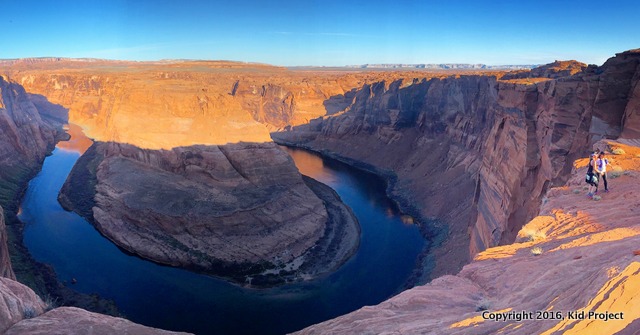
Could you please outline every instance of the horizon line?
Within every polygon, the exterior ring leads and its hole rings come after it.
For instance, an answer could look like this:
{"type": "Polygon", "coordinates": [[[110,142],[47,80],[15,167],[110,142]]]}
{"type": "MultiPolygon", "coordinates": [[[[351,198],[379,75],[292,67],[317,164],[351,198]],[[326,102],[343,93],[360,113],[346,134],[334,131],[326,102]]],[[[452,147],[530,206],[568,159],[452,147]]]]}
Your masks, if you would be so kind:
{"type": "MultiPolygon", "coordinates": [[[[422,66],[447,66],[456,65],[483,66],[491,68],[502,67],[513,67],[517,66],[528,67],[545,65],[550,63],[517,63],[491,64],[476,62],[446,62],[440,63],[428,62],[410,63],[396,62],[374,63],[370,62],[358,64],[330,65],[278,65],[262,62],[222,59],[181,58],[164,58],[152,60],[143,60],[121,59],[109,58],[87,57],[46,56],[29,56],[31,57],[8,58],[0,58],[0,62],[16,62],[28,60],[40,60],[93,62],[91,61],[119,62],[142,63],[177,62],[224,62],[257,65],[263,65],[288,68],[307,67],[322,67],[333,68],[340,67],[351,68],[371,66],[371,67],[386,66],[395,66],[408,68],[422,66]]],[[[568,61],[577,61],[575,60],[565,60],[568,61]]]]}

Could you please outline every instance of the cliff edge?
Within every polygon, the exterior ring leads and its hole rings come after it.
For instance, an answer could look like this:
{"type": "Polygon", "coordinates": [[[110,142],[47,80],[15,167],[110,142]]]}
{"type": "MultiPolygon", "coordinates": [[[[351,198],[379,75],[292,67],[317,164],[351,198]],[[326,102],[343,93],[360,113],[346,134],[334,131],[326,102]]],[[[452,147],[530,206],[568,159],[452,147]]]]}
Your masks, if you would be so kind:
{"type": "Polygon", "coordinates": [[[516,243],[490,248],[478,254],[459,274],[440,277],[428,284],[408,290],[376,306],[370,306],[332,320],[304,329],[296,334],[379,334],[383,333],[404,334],[486,334],[490,333],[515,334],[635,334],[640,327],[640,215],[640,140],[600,141],[595,147],[620,154],[608,156],[612,163],[608,171],[611,193],[601,193],[600,198],[587,199],[584,179],[588,159],[578,159],[566,185],[549,189],[538,215],[519,231],[516,243]]]}

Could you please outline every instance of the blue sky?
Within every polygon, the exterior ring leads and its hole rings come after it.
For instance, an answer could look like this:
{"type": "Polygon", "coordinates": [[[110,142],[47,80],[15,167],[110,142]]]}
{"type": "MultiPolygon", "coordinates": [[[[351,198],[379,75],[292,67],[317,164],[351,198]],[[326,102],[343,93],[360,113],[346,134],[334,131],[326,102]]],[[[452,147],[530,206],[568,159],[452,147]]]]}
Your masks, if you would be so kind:
{"type": "Polygon", "coordinates": [[[335,1],[297,0],[277,1],[229,0],[134,1],[114,0],[94,1],[0,0],[2,23],[0,58],[40,57],[44,56],[81,57],[134,60],[183,59],[221,59],[284,65],[350,65],[370,63],[444,63],[535,64],[548,63],[558,59],[573,59],[599,65],[617,52],[640,47],[640,1],[465,1],[446,0],[386,1],[335,1]]]}

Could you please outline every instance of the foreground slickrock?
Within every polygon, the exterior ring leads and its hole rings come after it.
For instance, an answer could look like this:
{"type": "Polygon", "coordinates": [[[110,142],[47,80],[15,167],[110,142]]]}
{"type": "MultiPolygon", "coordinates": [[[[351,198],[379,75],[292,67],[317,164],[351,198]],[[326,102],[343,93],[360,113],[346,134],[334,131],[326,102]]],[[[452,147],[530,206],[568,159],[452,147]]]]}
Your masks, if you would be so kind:
{"type": "Polygon", "coordinates": [[[139,325],[124,319],[89,312],[82,309],[70,307],[62,307],[49,310],[53,306],[49,306],[38,297],[30,288],[10,279],[0,277],[0,333],[5,334],[149,334],[187,334],[161,330],[139,325]]]}
{"type": "Polygon", "coordinates": [[[561,62],[530,72],[545,78],[501,79],[494,76],[465,76],[416,80],[383,81],[365,85],[355,92],[351,103],[339,112],[271,135],[277,142],[306,147],[375,171],[386,176],[392,183],[389,191],[413,216],[438,220],[439,224],[431,229],[430,234],[442,234],[444,241],[425,258],[425,269],[433,269],[431,274],[425,271],[423,282],[444,274],[454,274],[477,253],[489,247],[512,242],[523,223],[536,215],[548,187],[562,185],[567,179],[574,160],[583,155],[592,143],[602,138],[631,137],[638,135],[640,71],[640,50],[632,50],[613,57],[600,67],[561,62]]]}
{"type": "Polygon", "coordinates": [[[604,193],[600,184],[601,200],[592,200],[586,197],[584,178],[587,159],[578,160],[567,184],[548,191],[539,214],[519,231],[517,243],[488,249],[478,254],[472,263],[465,266],[459,274],[440,277],[428,284],[408,290],[376,306],[365,307],[352,313],[302,330],[298,334],[580,334],[636,334],[640,327],[640,192],[640,140],[626,141],[635,147],[612,141],[600,142],[596,146],[604,150],[622,149],[626,154],[610,156],[609,181],[611,193],[604,193]],[[526,314],[534,319],[519,322],[513,319],[526,314]],[[510,320],[495,321],[495,315],[511,316],[510,320]],[[585,319],[569,319],[585,311],[585,319]],[[603,319],[606,312],[609,316],[609,320],[603,319]]]}
{"type": "Polygon", "coordinates": [[[45,313],[35,318],[25,319],[12,326],[5,334],[9,335],[14,334],[57,334],[62,335],[87,334],[104,335],[119,334],[154,335],[189,334],[182,332],[176,332],[157,329],[137,324],[125,319],[107,316],[86,311],[82,309],[71,307],[60,307],[45,313]]]}

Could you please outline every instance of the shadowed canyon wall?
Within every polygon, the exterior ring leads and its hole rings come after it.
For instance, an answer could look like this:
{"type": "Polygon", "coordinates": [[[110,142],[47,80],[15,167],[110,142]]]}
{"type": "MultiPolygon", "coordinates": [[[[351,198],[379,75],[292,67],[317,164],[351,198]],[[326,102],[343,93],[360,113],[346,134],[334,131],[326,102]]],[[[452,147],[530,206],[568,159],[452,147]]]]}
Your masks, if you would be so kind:
{"type": "Polygon", "coordinates": [[[403,204],[419,209],[420,216],[439,219],[447,231],[446,241],[432,253],[436,263],[433,276],[456,272],[477,253],[489,247],[512,242],[521,226],[536,214],[545,191],[551,185],[558,185],[567,180],[574,160],[585,153],[591,143],[600,138],[635,133],[637,126],[638,108],[636,98],[639,72],[640,52],[630,51],[616,56],[600,67],[589,67],[566,63],[552,64],[540,73],[557,79],[525,80],[521,78],[503,80],[490,76],[468,76],[428,79],[407,83],[403,81],[385,81],[368,85],[357,91],[350,105],[340,112],[285,131],[271,134],[276,141],[310,148],[332,156],[373,166],[396,180],[391,191],[403,204]],[[566,71],[569,67],[583,72],[566,71]]]}
{"type": "Polygon", "coordinates": [[[5,210],[0,209],[0,275],[15,279],[7,247],[8,238],[5,225],[13,221],[18,210],[17,205],[17,199],[28,181],[37,171],[45,156],[53,147],[56,137],[61,131],[61,123],[51,118],[48,113],[53,109],[46,101],[34,100],[20,85],[13,82],[6,76],[0,76],[0,206],[4,206],[5,210]],[[5,222],[5,216],[10,219],[5,222]]]}

